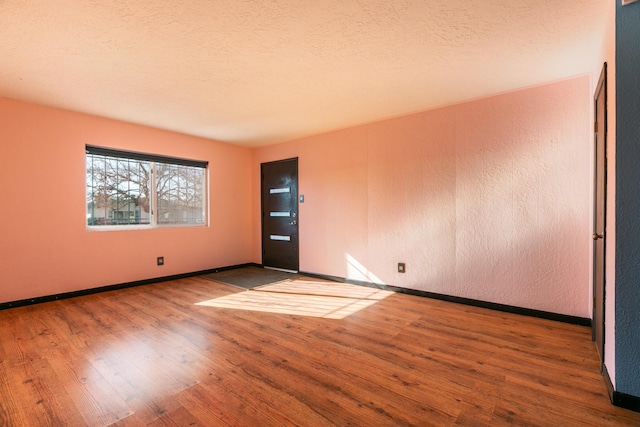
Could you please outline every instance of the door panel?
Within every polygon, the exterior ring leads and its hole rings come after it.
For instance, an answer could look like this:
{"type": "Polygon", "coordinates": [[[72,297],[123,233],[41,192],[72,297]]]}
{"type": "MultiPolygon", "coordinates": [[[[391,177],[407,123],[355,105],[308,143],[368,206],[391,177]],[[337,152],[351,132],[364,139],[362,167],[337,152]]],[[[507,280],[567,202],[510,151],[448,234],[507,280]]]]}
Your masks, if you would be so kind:
{"type": "Polygon", "coordinates": [[[605,276],[606,222],[606,135],[607,129],[606,94],[606,72],[607,68],[605,62],[594,97],[595,104],[594,167],[594,227],[592,236],[593,242],[593,256],[594,262],[593,281],[593,337],[602,363],[604,363],[605,315],[605,276]]]}
{"type": "Polygon", "coordinates": [[[298,271],[299,265],[298,222],[298,165],[297,158],[261,164],[262,231],[262,240],[263,258],[262,262],[264,266],[294,271],[298,271]]]}

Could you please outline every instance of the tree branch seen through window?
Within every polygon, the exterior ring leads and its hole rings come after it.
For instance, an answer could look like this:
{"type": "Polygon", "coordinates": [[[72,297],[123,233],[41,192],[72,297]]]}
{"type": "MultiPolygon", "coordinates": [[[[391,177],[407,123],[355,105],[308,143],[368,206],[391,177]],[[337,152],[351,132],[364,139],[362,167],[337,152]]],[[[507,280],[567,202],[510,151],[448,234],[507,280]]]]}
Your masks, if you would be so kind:
{"type": "Polygon", "coordinates": [[[206,167],[134,158],[94,154],[88,151],[86,155],[87,165],[86,185],[87,189],[87,225],[91,227],[97,226],[136,225],[204,225],[206,216],[206,187],[205,183],[206,167]]]}

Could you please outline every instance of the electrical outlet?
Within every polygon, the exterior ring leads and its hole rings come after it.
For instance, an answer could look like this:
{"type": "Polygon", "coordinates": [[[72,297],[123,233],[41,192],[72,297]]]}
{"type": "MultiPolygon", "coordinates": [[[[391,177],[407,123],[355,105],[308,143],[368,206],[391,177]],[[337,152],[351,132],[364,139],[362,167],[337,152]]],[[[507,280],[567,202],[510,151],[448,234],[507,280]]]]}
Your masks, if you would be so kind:
{"type": "Polygon", "coordinates": [[[159,266],[163,266],[164,264],[164,257],[157,257],[157,265],[159,266]]]}
{"type": "Polygon", "coordinates": [[[406,272],[406,268],[405,263],[398,263],[398,272],[400,273],[404,273],[406,272]]]}

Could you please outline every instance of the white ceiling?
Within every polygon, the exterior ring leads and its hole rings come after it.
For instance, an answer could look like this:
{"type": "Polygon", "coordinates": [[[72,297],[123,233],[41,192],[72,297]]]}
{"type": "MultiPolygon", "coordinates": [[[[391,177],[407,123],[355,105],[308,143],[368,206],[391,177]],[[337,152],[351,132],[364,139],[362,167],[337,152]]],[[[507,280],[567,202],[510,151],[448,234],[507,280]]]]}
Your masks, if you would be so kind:
{"type": "Polygon", "coordinates": [[[264,145],[436,107],[501,92],[588,73],[595,69],[603,34],[608,0],[178,0],[0,0],[0,96],[103,116],[247,146],[264,145]]]}

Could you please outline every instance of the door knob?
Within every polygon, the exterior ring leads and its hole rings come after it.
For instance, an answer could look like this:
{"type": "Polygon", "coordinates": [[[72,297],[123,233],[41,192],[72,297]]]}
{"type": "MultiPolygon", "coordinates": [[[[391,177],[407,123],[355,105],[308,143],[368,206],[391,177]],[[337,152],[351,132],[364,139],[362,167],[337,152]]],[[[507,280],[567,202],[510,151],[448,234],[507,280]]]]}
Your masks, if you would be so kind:
{"type": "Polygon", "coordinates": [[[601,235],[603,234],[593,233],[592,238],[594,240],[602,239],[605,236],[601,235]]]}
{"type": "Polygon", "coordinates": [[[290,225],[296,225],[297,224],[296,220],[294,220],[290,222],[290,225]]]}

